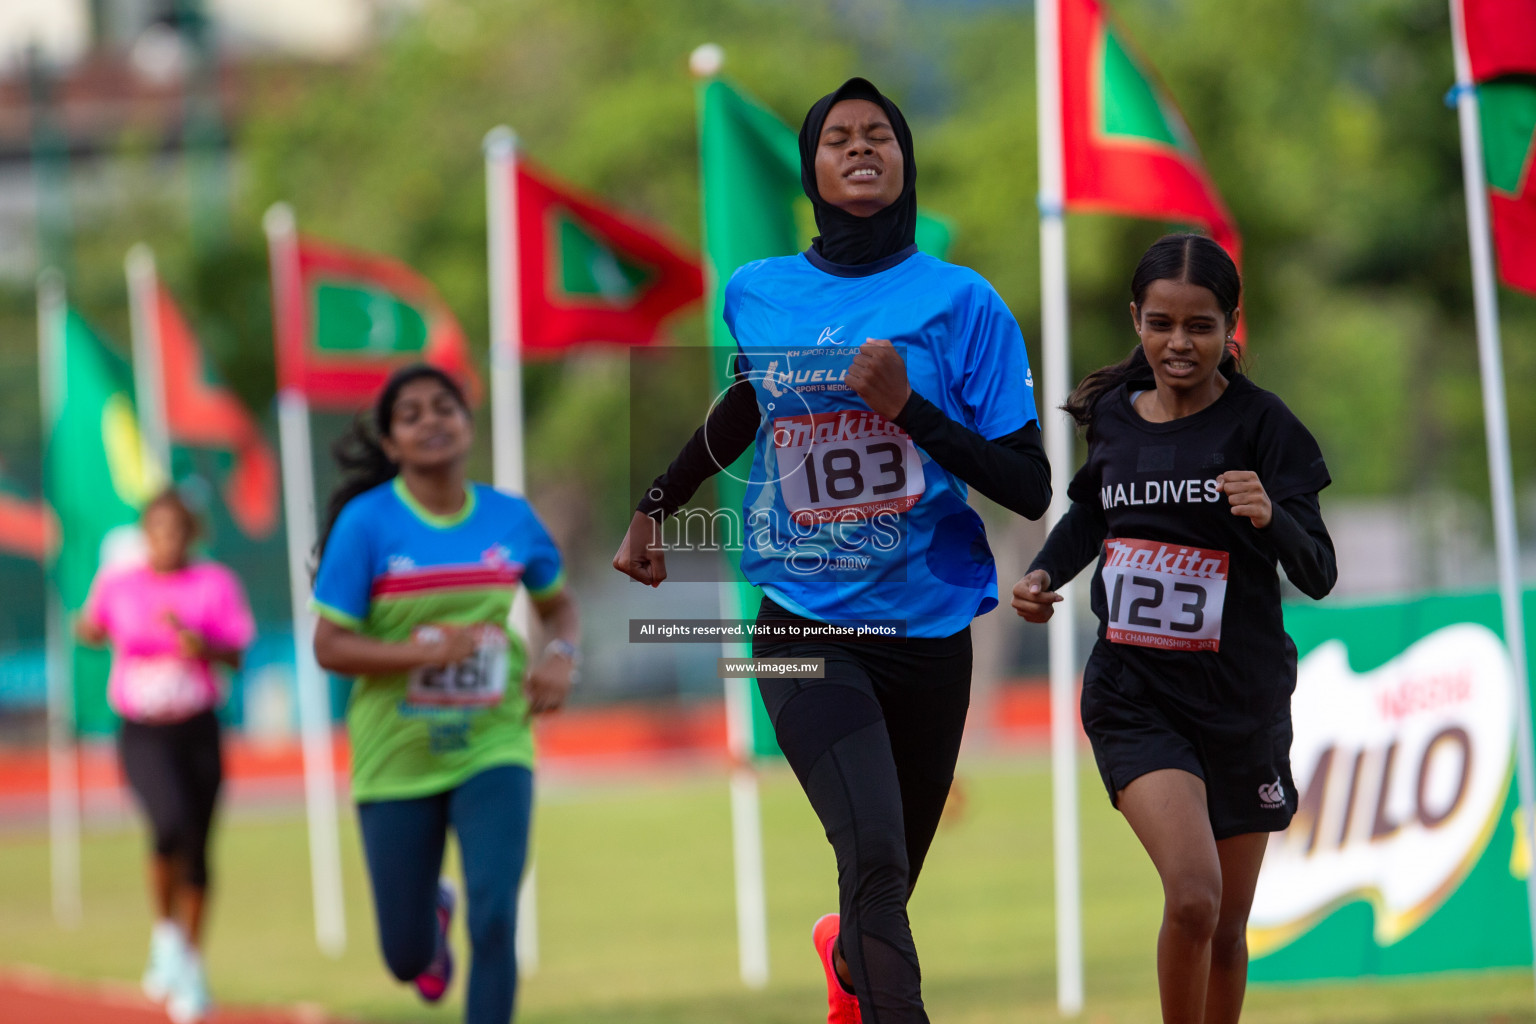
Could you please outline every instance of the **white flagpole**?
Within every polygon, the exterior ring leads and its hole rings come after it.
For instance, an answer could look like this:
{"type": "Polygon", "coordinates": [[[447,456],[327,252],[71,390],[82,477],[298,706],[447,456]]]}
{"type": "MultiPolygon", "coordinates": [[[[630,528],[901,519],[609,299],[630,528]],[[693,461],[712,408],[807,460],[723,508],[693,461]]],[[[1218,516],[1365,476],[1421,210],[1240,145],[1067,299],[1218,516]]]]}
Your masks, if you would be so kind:
{"type": "MultiPolygon", "coordinates": [[[[487,133],[483,142],[486,170],[490,320],[489,361],[491,382],[493,483],[500,490],[523,494],[526,490],[522,372],[522,321],[519,290],[520,272],[517,232],[516,134],[507,126],[498,126],[487,133]]],[[[530,849],[519,896],[516,942],[520,974],[531,975],[539,969],[536,866],[530,849]]],[[[518,590],[512,613],[512,627],[527,643],[531,643],[532,609],[525,590],[518,590]]]]}
{"type": "Polygon", "coordinates": [[[525,484],[521,358],[522,344],[522,322],[518,284],[520,265],[516,233],[516,134],[506,126],[497,126],[486,135],[483,146],[486,160],[488,232],[488,257],[491,335],[489,349],[492,409],[493,465],[495,486],[522,494],[525,484]]]}
{"type": "MultiPolygon", "coordinates": [[[[1478,103],[1468,55],[1462,0],[1450,0],[1456,88],[1474,293],[1474,302],[1499,582],[1505,640],[1516,674],[1517,781],[1521,808],[1520,820],[1528,850],[1536,850],[1536,758],[1533,754],[1532,723],[1524,623],[1521,598],[1520,565],[1495,276],[1478,103]]],[[[1532,940],[1536,946],[1536,871],[1527,872],[1527,898],[1532,940]]]]}
{"type": "MultiPolygon", "coordinates": [[[[316,661],[313,648],[314,617],[309,608],[310,586],[308,560],[317,538],[308,401],[302,390],[282,385],[277,396],[296,671],[308,825],[316,941],[322,953],[339,958],[347,947],[332,739],[327,681],[316,661]]],[[[287,311],[303,300],[299,292],[296,225],[291,207],[280,202],[267,210],[263,222],[268,239],[272,281],[275,335],[281,347],[287,311]]]]}
{"type": "MultiPolygon", "coordinates": [[[[765,989],[769,980],[769,951],[759,778],[752,761],[756,746],[752,733],[752,691],[747,678],[724,680],[728,733],[728,747],[733,763],[730,781],[734,878],[737,915],[739,972],[743,983],[750,989],[765,989]]],[[[704,43],[690,53],[690,70],[697,79],[710,80],[721,74],[725,53],[718,44],[704,43]]],[[[718,586],[722,618],[746,619],[753,614],[741,599],[739,584],[727,578],[718,586]]],[[[722,641],[722,654],[728,658],[750,658],[751,644],[722,641]]],[[[722,286],[710,266],[706,266],[711,290],[722,286]]],[[[702,219],[702,232],[708,232],[707,217],[702,219]]],[[[714,315],[712,302],[706,312],[706,317],[714,315]]]]}
{"type": "MultiPolygon", "coordinates": [[[[50,852],[52,905],[55,922],[64,927],[77,927],[82,917],[81,871],[80,863],[81,809],[77,755],[74,734],[73,665],[66,612],[52,574],[46,580],[45,658],[47,687],[47,730],[50,852]]],[[[57,398],[67,386],[61,336],[65,302],[64,279],[56,269],[45,269],[38,278],[39,370],[43,438],[46,445],[60,413],[57,398]]]]}
{"type": "Polygon", "coordinates": [[[146,464],[159,467],[168,482],[171,478],[171,453],[166,403],[162,344],[157,313],[157,274],[153,253],[145,243],[138,243],[130,249],[125,259],[125,270],[128,287],[136,407],[146,464]]]}
{"type": "MultiPolygon", "coordinates": [[[[1060,411],[1070,389],[1066,263],[1059,0],[1036,0],[1037,94],[1042,311],[1042,422],[1051,470],[1053,494],[1047,521],[1055,525],[1067,511],[1073,428],[1070,418],[1060,411]]],[[[1052,584],[1064,597],[1048,624],[1058,1004],[1060,1014],[1074,1017],[1084,1008],[1075,713],[1077,662],[1074,646],[1075,616],[1071,587],[1052,584]]]]}

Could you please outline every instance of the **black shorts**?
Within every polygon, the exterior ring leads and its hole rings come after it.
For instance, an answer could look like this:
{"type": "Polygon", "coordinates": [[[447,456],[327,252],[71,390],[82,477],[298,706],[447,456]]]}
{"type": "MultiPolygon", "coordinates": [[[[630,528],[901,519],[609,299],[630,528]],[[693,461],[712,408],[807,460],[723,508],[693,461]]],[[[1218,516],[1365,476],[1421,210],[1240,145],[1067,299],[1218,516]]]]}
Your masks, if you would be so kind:
{"type": "Polygon", "coordinates": [[[1216,840],[1247,833],[1284,831],[1296,811],[1298,798],[1290,763],[1292,729],[1288,707],[1245,734],[1218,733],[1181,714],[1148,689],[1129,696],[1119,684],[1115,657],[1096,650],[1086,669],[1081,700],[1082,722],[1111,802],[1117,804],[1117,794],[1138,777],[1163,768],[1187,771],[1205,782],[1209,820],[1216,840]]]}

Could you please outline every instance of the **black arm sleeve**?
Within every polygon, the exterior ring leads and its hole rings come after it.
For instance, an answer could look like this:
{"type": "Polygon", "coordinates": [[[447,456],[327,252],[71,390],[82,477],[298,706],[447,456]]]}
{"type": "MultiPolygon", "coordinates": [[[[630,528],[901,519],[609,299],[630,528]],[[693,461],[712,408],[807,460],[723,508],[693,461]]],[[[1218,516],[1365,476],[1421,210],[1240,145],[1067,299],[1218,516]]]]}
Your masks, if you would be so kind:
{"type": "Polygon", "coordinates": [[[753,442],[759,427],[759,412],[752,386],[747,380],[738,379],[684,446],[665,472],[656,478],[638,504],[637,511],[658,519],[673,515],[690,499],[705,480],[733,463],[753,442]]]}
{"type": "Polygon", "coordinates": [[[1038,425],[1032,421],[1019,430],[991,441],[945,415],[938,407],[914,391],[894,421],[940,465],[995,502],[1033,521],[1046,512],[1051,498],[1050,467],[1041,443],[1038,425]]]}
{"type": "Polygon", "coordinates": [[[1053,590],[1067,583],[1098,557],[1108,530],[1107,521],[1100,506],[1073,501],[1066,513],[1052,530],[1040,552],[1032,562],[1028,571],[1044,569],[1049,577],[1049,587],[1053,590]]]}
{"type": "Polygon", "coordinates": [[[1272,519],[1265,531],[1290,582],[1309,597],[1319,600],[1329,593],[1337,579],[1337,565],[1332,541],[1321,516],[1317,493],[1308,493],[1287,498],[1272,506],[1272,519]]]}

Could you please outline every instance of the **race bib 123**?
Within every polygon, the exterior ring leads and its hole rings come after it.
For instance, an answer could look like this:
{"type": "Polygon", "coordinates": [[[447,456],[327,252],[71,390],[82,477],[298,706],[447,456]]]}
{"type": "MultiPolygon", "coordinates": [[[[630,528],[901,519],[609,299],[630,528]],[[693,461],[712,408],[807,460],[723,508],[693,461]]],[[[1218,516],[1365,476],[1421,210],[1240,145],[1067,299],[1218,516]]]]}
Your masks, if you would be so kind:
{"type": "Polygon", "coordinates": [[[1229,569],[1229,553],[1159,542],[1125,538],[1108,538],[1102,576],[1108,608],[1106,636],[1111,642],[1179,651],[1219,651],[1222,612],[1229,569]]]}

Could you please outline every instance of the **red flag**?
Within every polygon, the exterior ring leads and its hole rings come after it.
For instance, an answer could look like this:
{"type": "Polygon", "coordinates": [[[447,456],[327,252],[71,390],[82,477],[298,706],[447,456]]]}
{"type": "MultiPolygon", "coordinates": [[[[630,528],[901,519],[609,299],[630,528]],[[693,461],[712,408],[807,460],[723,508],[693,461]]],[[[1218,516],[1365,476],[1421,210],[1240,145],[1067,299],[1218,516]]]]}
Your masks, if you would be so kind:
{"type": "Polygon", "coordinates": [[[464,383],[472,401],[478,402],[480,388],[462,328],[430,282],[399,260],[345,249],[301,237],[294,239],[286,257],[275,259],[276,333],[279,387],[300,390],[313,406],[348,411],[366,407],[389,377],[400,366],[423,361],[440,367],[464,383]]]}
{"type": "Polygon", "coordinates": [[[1536,0],[1463,0],[1463,17],[1473,80],[1480,82],[1503,75],[1520,74],[1536,74],[1536,0]]]}
{"type": "Polygon", "coordinates": [[[662,322],[674,312],[702,298],[703,276],[696,259],[683,253],[659,228],[624,216],[559,184],[519,160],[516,166],[517,229],[523,349],[530,354],[552,354],[577,344],[649,345],[659,340],[662,322]]]}
{"type": "Polygon", "coordinates": [[[1062,0],[1060,9],[1065,201],[1068,209],[1086,212],[1105,212],[1200,225],[1238,261],[1241,241],[1232,217],[1206,171],[1197,148],[1179,110],[1155,76],[1126,43],[1097,0],[1062,0]]]}
{"type": "Polygon", "coordinates": [[[276,459],[248,410],[209,370],[200,346],[167,289],[157,283],[153,300],[154,331],[159,339],[167,433],[174,444],[231,451],[234,464],[223,488],[226,504],[236,525],[251,538],[262,538],[271,534],[278,522],[278,480],[276,459]]]}
{"type": "Polygon", "coordinates": [[[46,561],[57,535],[52,515],[43,502],[25,500],[0,490],[0,552],[42,563],[46,561]]]}

